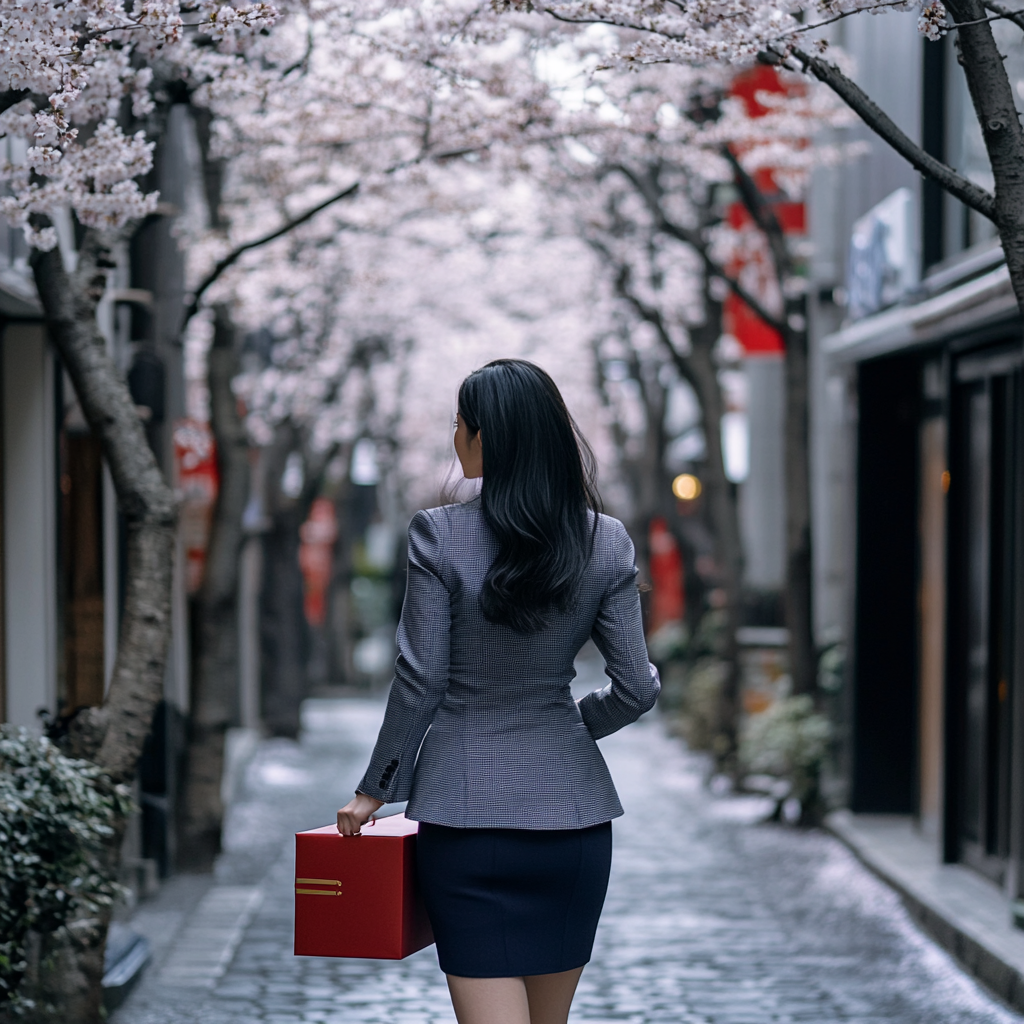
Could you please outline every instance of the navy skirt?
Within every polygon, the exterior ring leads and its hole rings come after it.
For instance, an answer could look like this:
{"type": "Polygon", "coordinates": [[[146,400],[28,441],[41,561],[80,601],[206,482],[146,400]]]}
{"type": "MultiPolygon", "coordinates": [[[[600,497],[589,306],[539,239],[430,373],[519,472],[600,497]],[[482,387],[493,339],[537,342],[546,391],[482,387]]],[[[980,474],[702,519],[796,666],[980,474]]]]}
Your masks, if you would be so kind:
{"type": "Polygon", "coordinates": [[[514,977],[562,972],[582,966],[589,961],[609,878],[612,847],[611,822],[584,829],[550,830],[454,828],[421,822],[417,840],[417,868],[420,885],[434,932],[440,968],[447,974],[463,977],[514,977]]]}

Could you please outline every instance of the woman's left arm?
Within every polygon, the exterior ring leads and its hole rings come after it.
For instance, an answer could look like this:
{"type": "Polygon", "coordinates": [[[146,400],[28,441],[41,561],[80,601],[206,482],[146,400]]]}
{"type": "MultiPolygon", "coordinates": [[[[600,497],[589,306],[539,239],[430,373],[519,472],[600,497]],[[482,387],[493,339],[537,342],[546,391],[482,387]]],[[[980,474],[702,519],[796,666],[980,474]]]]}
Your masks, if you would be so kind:
{"type": "Polygon", "coordinates": [[[602,599],[591,636],[605,659],[609,684],[584,696],[577,703],[585,725],[595,739],[600,739],[635,721],[653,707],[661,688],[657,670],[649,661],[644,635],[639,595],[636,585],[635,551],[631,540],[622,524],[616,520],[606,520],[615,532],[615,556],[612,580],[602,599]]]}
{"type": "Polygon", "coordinates": [[[397,637],[397,660],[385,717],[367,770],[356,791],[385,803],[407,800],[410,793],[417,751],[448,685],[451,617],[449,591],[442,578],[440,568],[447,527],[444,512],[437,512],[437,520],[426,511],[419,511],[409,526],[409,554],[407,587],[397,637]]]}

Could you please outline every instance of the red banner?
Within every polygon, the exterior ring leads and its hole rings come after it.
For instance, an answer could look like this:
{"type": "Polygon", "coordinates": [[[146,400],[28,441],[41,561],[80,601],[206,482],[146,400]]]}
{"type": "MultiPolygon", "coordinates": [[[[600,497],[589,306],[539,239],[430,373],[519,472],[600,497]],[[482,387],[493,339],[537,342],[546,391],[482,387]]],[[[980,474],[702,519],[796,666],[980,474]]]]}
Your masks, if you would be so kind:
{"type": "Polygon", "coordinates": [[[175,480],[181,503],[179,514],[179,529],[186,556],[186,590],[191,595],[197,593],[202,584],[213,514],[219,488],[219,479],[214,438],[207,424],[194,419],[182,419],[175,422],[173,433],[175,480]]]}
{"type": "Polygon", "coordinates": [[[304,579],[304,613],[311,626],[322,626],[326,620],[326,596],[331,576],[333,548],[337,535],[337,524],[333,502],[325,498],[318,498],[313,502],[309,517],[300,529],[299,563],[304,579]]]}
{"type": "MultiPolygon", "coordinates": [[[[738,340],[747,355],[781,355],[784,350],[781,335],[756,315],[741,299],[730,293],[726,299],[723,312],[724,331],[738,340]]],[[[763,117],[770,110],[758,101],[758,94],[801,95],[805,90],[801,83],[782,83],[774,67],[759,65],[736,76],[730,88],[731,95],[743,101],[750,118],[763,117]]],[[[769,200],[780,224],[787,235],[805,235],[807,230],[805,203],[786,200],[778,188],[771,168],[761,168],[753,174],[757,187],[769,200]]],[[[727,270],[734,277],[742,277],[744,284],[761,300],[770,301],[777,288],[774,278],[775,270],[768,253],[754,250],[732,261],[727,270]]],[[[727,219],[731,227],[740,230],[752,226],[752,220],[743,203],[735,202],[728,209],[727,219]]]]}
{"type": "Polygon", "coordinates": [[[651,596],[649,632],[654,632],[667,623],[682,621],[685,609],[685,601],[682,557],[677,541],[669,529],[665,519],[658,517],[651,521],[649,531],[650,567],[653,591],[651,596]]]}

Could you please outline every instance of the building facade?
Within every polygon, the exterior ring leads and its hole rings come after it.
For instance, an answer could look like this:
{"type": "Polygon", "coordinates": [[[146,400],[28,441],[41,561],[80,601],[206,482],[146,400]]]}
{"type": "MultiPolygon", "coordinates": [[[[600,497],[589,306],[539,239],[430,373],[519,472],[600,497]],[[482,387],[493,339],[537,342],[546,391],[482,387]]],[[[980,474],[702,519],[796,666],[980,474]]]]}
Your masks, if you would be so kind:
{"type": "MultiPolygon", "coordinates": [[[[841,738],[830,790],[833,800],[856,813],[907,815],[940,862],[961,864],[982,875],[1014,902],[1024,887],[1024,443],[1024,333],[993,227],[919,177],[878,139],[868,153],[850,164],[818,174],[810,207],[812,258],[810,316],[814,338],[813,447],[816,628],[819,647],[837,646],[845,653],[844,689],[833,704],[841,738]]],[[[923,41],[911,17],[849,18],[842,43],[857,61],[857,78],[872,84],[871,95],[912,138],[980,184],[992,187],[981,138],[951,43],[923,41]]],[[[1021,46],[1007,41],[1009,69],[1024,69],[1021,46]]]]}

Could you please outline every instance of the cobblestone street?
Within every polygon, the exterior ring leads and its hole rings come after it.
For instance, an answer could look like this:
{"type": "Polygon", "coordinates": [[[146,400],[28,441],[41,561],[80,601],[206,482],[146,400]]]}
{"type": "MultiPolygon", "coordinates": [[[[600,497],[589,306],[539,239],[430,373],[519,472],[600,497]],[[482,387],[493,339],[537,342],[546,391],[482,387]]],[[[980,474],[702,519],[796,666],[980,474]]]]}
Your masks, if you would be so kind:
{"type": "MultiPolygon", "coordinates": [[[[655,716],[602,742],[627,813],[615,823],[615,857],[610,890],[593,960],[584,973],[571,1019],[579,1024],[617,1021],[734,1024],[800,1021],[863,1024],[996,1024],[1021,1020],[988,997],[912,925],[895,896],[865,871],[840,844],[826,834],[755,824],[765,809],[756,798],[714,798],[701,786],[701,763],[665,734],[655,716]]],[[[455,1021],[432,946],[400,963],[292,957],[292,832],[330,822],[363,770],[384,705],[372,701],[309,701],[301,745],[275,739],[261,744],[245,773],[229,817],[227,846],[212,889],[193,878],[178,883],[178,908],[158,900],[136,917],[153,940],[156,955],[138,989],[112,1018],[114,1024],[292,1022],[437,1024],[455,1021]]]]}

